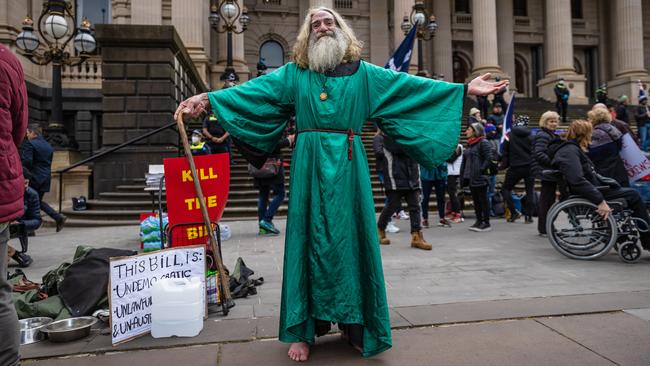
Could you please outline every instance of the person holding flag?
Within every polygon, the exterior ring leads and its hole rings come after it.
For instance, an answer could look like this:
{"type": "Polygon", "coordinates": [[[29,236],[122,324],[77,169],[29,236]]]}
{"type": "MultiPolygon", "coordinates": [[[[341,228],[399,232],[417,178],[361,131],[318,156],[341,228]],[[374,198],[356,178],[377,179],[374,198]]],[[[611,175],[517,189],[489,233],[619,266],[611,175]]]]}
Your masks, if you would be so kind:
{"type": "Polygon", "coordinates": [[[502,159],[502,168],[507,168],[505,179],[502,188],[502,195],[510,212],[510,216],[507,222],[514,222],[523,215],[515,209],[514,202],[512,198],[512,189],[523,179],[525,184],[526,194],[525,223],[528,224],[533,223],[532,214],[535,206],[534,177],[531,173],[533,136],[532,138],[531,130],[528,128],[529,116],[520,116],[516,120],[512,129],[504,139],[502,159]]]}

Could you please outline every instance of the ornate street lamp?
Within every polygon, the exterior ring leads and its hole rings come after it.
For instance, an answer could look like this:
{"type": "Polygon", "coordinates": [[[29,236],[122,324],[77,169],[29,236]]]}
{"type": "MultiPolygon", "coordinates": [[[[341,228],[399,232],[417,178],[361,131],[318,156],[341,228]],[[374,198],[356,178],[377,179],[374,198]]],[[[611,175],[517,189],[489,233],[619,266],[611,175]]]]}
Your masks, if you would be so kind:
{"type": "Polygon", "coordinates": [[[235,82],[240,80],[234,69],[232,63],[232,33],[240,34],[244,32],[250,22],[250,18],[246,7],[241,8],[237,1],[229,0],[220,0],[217,4],[213,3],[211,6],[211,11],[208,18],[212,28],[219,33],[227,32],[227,57],[226,68],[220,79],[223,81],[235,82]]]}
{"type": "Polygon", "coordinates": [[[427,71],[423,70],[423,47],[422,42],[431,40],[435,35],[438,25],[434,15],[429,15],[426,10],[423,1],[416,1],[413,7],[410,16],[405,15],[402,23],[401,28],[406,36],[413,26],[417,27],[416,33],[418,41],[418,71],[416,75],[421,76],[427,76],[427,71]]]}
{"type": "Polygon", "coordinates": [[[63,122],[62,104],[61,65],[74,66],[82,64],[96,48],[96,41],[91,32],[91,25],[87,18],[83,20],[79,28],[70,27],[69,19],[74,25],[74,18],[71,11],[72,5],[68,0],[52,0],[43,2],[43,8],[36,25],[40,40],[34,31],[34,22],[28,15],[23,22],[22,32],[16,37],[16,45],[29,60],[38,65],[44,65],[52,63],[52,104],[50,120],[46,132],[46,137],[50,143],[56,147],[72,147],[70,139],[66,134],[63,122]],[[73,56],[65,49],[72,40],[78,55],[73,56]]]}

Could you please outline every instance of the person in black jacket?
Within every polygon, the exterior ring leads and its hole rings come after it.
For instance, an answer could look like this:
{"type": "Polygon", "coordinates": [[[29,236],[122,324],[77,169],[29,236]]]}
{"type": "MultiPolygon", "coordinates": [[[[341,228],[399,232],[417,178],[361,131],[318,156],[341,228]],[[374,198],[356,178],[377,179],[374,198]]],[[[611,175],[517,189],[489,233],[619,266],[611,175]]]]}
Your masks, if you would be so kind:
{"type": "Polygon", "coordinates": [[[421,211],[420,207],[421,197],[421,192],[420,173],[418,163],[409,157],[395,141],[389,136],[384,135],[384,150],[383,171],[385,175],[385,188],[388,201],[382,210],[377,223],[379,236],[380,240],[380,244],[386,245],[390,244],[390,240],[387,240],[385,231],[391,216],[398,209],[402,196],[406,199],[410,216],[411,232],[411,246],[415,248],[426,250],[431,250],[432,246],[423,237],[421,229],[421,211]]]}
{"type": "Polygon", "coordinates": [[[627,110],[628,102],[629,98],[625,95],[621,95],[618,100],[618,105],[616,108],[616,118],[624,122],[629,124],[629,115],[627,110]]]}
{"type": "Polygon", "coordinates": [[[534,177],[531,173],[533,136],[532,138],[531,131],[528,127],[528,116],[521,116],[516,120],[508,138],[504,143],[504,149],[502,157],[502,165],[508,168],[502,188],[502,194],[510,213],[509,222],[514,222],[521,217],[521,213],[516,210],[514,204],[512,197],[512,190],[519,181],[523,179],[525,184],[526,194],[526,212],[525,223],[533,223],[532,212],[535,204],[534,199],[535,195],[534,188],[534,177]]]}
{"type": "Polygon", "coordinates": [[[591,141],[588,151],[588,156],[594,164],[597,172],[602,175],[614,179],[622,186],[629,187],[629,180],[625,166],[619,154],[622,148],[623,141],[621,132],[611,124],[611,114],[605,109],[599,107],[588,112],[588,120],[592,123],[593,129],[591,141]]]}
{"type": "Polygon", "coordinates": [[[51,168],[54,149],[43,137],[41,127],[37,124],[30,124],[27,129],[27,139],[21,147],[21,157],[24,167],[30,170],[32,177],[30,180],[30,187],[37,191],[39,196],[41,209],[56,222],[56,231],[59,232],[62,228],[67,218],[52,208],[43,200],[43,196],[50,191],[51,177],[51,168]]]}
{"type": "MultiPolygon", "coordinates": [[[[616,188],[611,187],[601,191],[595,187],[603,185],[597,177],[593,162],[589,158],[586,153],[591,142],[592,126],[590,122],[582,120],[576,120],[570,125],[567,136],[568,141],[551,149],[550,154],[553,155],[552,165],[562,173],[571,193],[578,195],[597,205],[597,212],[605,218],[612,212],[606,201],[621,198],[625,199],[629,207],[633,212],[633,216],[641,219],[650,224],[650,218],[639,193],[633,188],[620,187],[616,188]]],[[[650,233],[640,233],[642,245],[646,250],[650,250],[650,233]]]]}
{"type": "Polygon", "coordinates": [[[636,110],[635,118],[637,125],[637,130],[639,135],[640,141],[640,146],[643,151],[647,150],[648,146],[650,146],[650,137],[648,133],[648,129],[650,129],[650,109],[647,105],[647,96],[644,95],[639,98],[639,104],[636,110]]]}
{"type": "Polygon", "coordinates": [[[274,151],[268,158],[267,163],[277,165],[277,174],[271,177],[263,178],[253,177],[254,187],[259,190],[258,203],[259,235],[264,235],[268,234],[277,235],[281,232],[273,225],[273,218],[279,207],[282,203],[285,197],[285,176],[282,153],[282,149],[293,145],[295,135],[290,135],[278,142],[274,151]],[[269,204],[269,197],[272,189],[274,196],[269,204]]]}
{"type": "Polygon", "coordinates": [[[489,142],[485,139],[485,132],[483,126],[479,123],[473,123],[465,132],[468,142],[469,147],[465,151],[461,168],[461,174],[463,186],[469,186],[472,196],[476,217],[476,222],[468,229],[472,231],[490,231],[488,196],[488,187],[489,181],[488,170],[495,159],[492,147],[489,142]]]}
{"type": "Polygon", "coordinates": [[[540,129],[533,139],[533,157],[532,172],[535,177],[541,179],[541,185],[540,196],[538,204],[538,233],[544,237],[546,234],[546,218],[549,208],[556,200],[557,181],[549,180],[541,175],[542,171],[546,169],[552,169],[551,162],[551,158],[548,154],[548,146],[552,141],[561,138],[555,132],[559,124],[559,120],[560,116],[555,111],[548,111],[543,113],[539,121],[540,129]]]}

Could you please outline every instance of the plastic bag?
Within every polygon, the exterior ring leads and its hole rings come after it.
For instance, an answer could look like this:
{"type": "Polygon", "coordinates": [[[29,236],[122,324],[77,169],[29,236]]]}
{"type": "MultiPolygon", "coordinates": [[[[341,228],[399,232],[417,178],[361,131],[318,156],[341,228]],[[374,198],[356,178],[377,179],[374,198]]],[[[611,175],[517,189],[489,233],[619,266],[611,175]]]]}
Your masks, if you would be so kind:
{"type": "Polygon", "coordinates": [[[230,227],[226,224],[223,224],[219,223],[219,225],[221,236],[221,240],[223,240],[225,241],[230,239],[232,234],[231,233],[230,227]]]}

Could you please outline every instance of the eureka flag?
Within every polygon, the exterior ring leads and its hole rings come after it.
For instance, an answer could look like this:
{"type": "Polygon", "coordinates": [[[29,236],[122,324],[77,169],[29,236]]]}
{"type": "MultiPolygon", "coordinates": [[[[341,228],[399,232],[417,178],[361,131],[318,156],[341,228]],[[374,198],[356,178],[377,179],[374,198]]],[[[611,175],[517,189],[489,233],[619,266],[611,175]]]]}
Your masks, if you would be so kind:
{"type": "Polygon", "coordinates": [[[385,66],[385,68],[400,72],[408,72],[408,70],[410,63],[413,47],[415,37],[416,27],[414,26],[409,32],[406,37],[400,45],[396,50],[385,66]]]}

